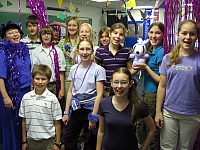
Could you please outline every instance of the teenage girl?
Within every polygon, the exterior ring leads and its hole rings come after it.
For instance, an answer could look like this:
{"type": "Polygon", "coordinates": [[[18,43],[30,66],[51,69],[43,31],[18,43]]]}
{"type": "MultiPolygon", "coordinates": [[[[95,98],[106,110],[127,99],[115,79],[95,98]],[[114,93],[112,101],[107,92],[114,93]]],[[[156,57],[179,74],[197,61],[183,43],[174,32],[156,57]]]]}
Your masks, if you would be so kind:
{"type": "Polygon", "coordinates": [[[65,38],[61,39],[59,43],[58,42],[58,46],[64,53],[66,62],[65,77],[65,95],[67,95],[67,92],[69,88],[70,82],[67,78],[68,78],[69,72],[72,65],[72,58],[70,56],[71,51],[75,51],[73,50],[77,48],[76,47],[78,42],[79,36],[78,37],[80,23],[77,17],[75,16],[73,16],[69,18],[66,23],[66,33],[65,38]]]}
{"type": "Polygon", "coordinates": [[[200,81],[200,53],[195,50],[195,43],[199,34],[199,29],[198,25],[195,21],[191,20],[184,20],[179,24],[178,29],[178,34],[179,42],[170,53],[164,56],[160,70],[160,80],[157,93],[156,114],[155,120],[156,124],[161,130],[161,150],[176,150],[177,148],[180,150],[192,150],[194,143],[196,139],[199,128],[200,122],[200,81]]]}
{"type": "MultiPolygon", "coordinates": [[[[153,119],[155,118],[156,110],[156,95],[158,84],[160,79],[159,68],[161,64],[164,53],[163,43],[164,29],[164,24],[161,22],[154,22],[156,23],[152,23],[150,27],[148,32],[149,42],[147,46],[147,54],[149,54],[149,56],[146,60],[146,64],[142,65],[138,65],[137,67],[132,67],[136,70],[142,70],[144,73],[144,87],[142,97],[143,95],[143,101],[148,105],[150,112],[150,114],[153,119]]],[[[142,145],[146,137],[147,133],[146,127],[143,121],[141,120],[140,119],[138,126],[138,136],[139,144],[142,145]]],[[[155,136],[150,145],[150,149],[153,150],[158,150],[159,148],[159,138],[160,140],[159,130],[156,130],[156,132],[155,136]]]]}
{"type": "Polygon", "coordinates": [[[138,96],[136,90],[135,86],[133,85],[132,76],[129,70],[123,67],[119,67],[121,68],[116,69],[113,74],[111,78],[112,96],[103,99],[100,103],[99,110],[100,118],[97,143],[97,150],[138,150],[138,144],[137,139],[135,133],[136,129],[136,125],[139,118],[143,120],[147,126],[149,131],[144,143],[140,150],[146,150],[148,146],[153,138],[156,128],[153,120],[149,113],[148,108],[144,103],[140,101],[138,96]]]}
{"type": "Polygon", "coordinates": [[[99,46],[104,46],[108,44],[110,41],[109,32],[110,34],[110,28],[106,26],[103,26],[100,30],[98,36],[98,46],[101,47],[99,46]]]}
{"type": "Polygon", "coordinates": [[[92,62],[91,57],[93,53],[93,43],[86,39],[79,41],[77,48],[78,54],[82,61],[78,64],[73,65],[70,70],[69,78],[67,79],[71,81],[67,96],[65,110],[64,115],[62,120],[66,126],[64,136],[63,135],[64,141],[65,149],[70,150],[77,150],[77,142],[81,129],[84,128],[84,149],[86,150],[95,149],[96,145],[96,136],[94,133],[97,127],[98,117],[97,113],[98,111],[99,103],[102,98],[103,92],[103,83],[105,79],[105,72],[104,68],[92,62]]]}
{"type": "Polygon", "coordinates": [[[129,48],[123,47],[121,44],[125,37],[126,28],[125,27],[122,23],[116,23],[114,24],[113,24],[110,30],[110,43],[97,49],[95,55],[95,62],[105,68],[106,72],[106,80],[104,84],[104,97],[108,97],[109,95],[110,85],[110,81],[112,74],[114,71],[116,69],[120,67],[127,67],[131,72],[131,73],[135,72],[132,67],[132,60],[129,58],[130,52],[129,48]]]}

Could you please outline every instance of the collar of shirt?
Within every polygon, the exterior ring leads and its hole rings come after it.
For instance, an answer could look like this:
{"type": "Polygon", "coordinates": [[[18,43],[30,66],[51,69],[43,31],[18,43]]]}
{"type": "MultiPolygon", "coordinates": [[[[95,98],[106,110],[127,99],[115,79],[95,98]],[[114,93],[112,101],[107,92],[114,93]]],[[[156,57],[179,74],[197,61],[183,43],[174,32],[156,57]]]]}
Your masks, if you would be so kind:
{"type": "Polygon", "coordinates": [[[161,45],[157,47],[150,55],[156,55],[156,54],[159,50],[163,48],[163,46],[161,45]]]}
{"type": "Polygon", "coordinates": [[[30,96],[33,97],[42,98],[46,98],[48,94],[49,90],[46,88],[42,95],[37,95],[35,92],[35,88],[32,92],[31,90],[30,96]]]}
{"type": "Polygon", "coordinates": [[[27,38],[29,43],[37,44],[41,44],[41,42],[39,38],[34,42],[28,37],[28,35],[24,38],[27,38]]]}
{"type": "MultiPolygon", "coordinates": [[[[42,45],[42,43],[41,43],[39,52],[42,53],[40,52],[45,52],[45,50],[42,45]]],[[[53,51],[52,50],[52,46],[49,47],[49,52],[53,51]]]]}

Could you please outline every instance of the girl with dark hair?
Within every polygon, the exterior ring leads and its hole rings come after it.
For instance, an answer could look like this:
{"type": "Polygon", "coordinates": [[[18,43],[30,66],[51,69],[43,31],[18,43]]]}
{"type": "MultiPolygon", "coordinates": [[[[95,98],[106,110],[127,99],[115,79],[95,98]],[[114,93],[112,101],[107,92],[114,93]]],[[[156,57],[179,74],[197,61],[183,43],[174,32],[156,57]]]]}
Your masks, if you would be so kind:
{"type": "Polygon", "coordinates": [[[138,150],[138,144],[137,139],[135,134],[137,121],[142,118],[148,128],[148,133],[144,143],[141,150],[146,150],[152,139],[156,130],[154,122],[152,118],[149,114],[148,108],[145,103],[141,102],[137,94],[136,89],[133,84],[132,76],[129,70],[123,67],[119,67],[121,68],[116,69],[112,75],[111,80],[111,85],[112,89],[110,93],[112,96],[105,98],[100,102],[99,109],[99,116],[100,114],[99,123],[99,127],[97,141],[97,146],[96,150],[138,150]]]}
{"type": "MultiPolygon", "coordinates": [[[[148,32],[149,42],[147,46],[147,54],[149,54],[149,56],[146,60],[146,64],[142,64],[135,66],[137,67],[132,67],[136,70],[143,70],[144,74],[144,87],[142,97],[143,95],[143,101],[148,105],[150,112],[150,114],[153,119],[155,118],[156,110],[156,95],[158,84],[160,79],[159,68],[161,64],[164,53],[163,43],[164,31],[164,24],[161,22],[155,22],[151,24],[151,25],[148,32]]],[[[147,133],[146,127],[143,121],[139,121],[138,126],[138,140],[140,145],[142,145],[146,137],[147,133]]],[[[155,136],[150,145],[150,149],[153,150],[158,150],[159,148],[159,138],[160,140],[159,130],[156,130],[156,132],[155,136]]]]}

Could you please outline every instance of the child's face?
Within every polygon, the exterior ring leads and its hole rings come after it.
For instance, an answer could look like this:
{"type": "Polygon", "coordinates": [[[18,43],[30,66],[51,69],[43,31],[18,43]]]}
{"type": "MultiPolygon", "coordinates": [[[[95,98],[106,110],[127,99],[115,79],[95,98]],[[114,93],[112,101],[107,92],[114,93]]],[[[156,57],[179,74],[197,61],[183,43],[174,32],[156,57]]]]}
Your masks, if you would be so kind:
{"type": "Polygon", "coordinates": [[[117,28],[119,29],[115,29],[111,34],[110,32],[110,43],[113,43],[111,44],[118,46],[121,42],[122,44],[122,40],[123,41],[125,37],[123,28],[117,28]]]}
{"type": "Polygon", "coordinates": [[[51,43],[52,39],[51,41],[52,37],[52,33],[50,32],[45,31],[41,33],[41,37],[42,41],[43,42],[47,44],[51,43]]]}
{"type": "Polygon", "coordinates": [[[188,50],[194,50],[194,46],[197,39],[197,32],[196,28],[194,24],[190,22],[183,24],[179,33],[178,32],[179,42],[181,46],[181,49],[188,50]]]}
{"type": "Polygon", "coordinates": [[[113,74],[113,77],[111,81],[111,85],[116,96],[119,97],[125,97],[123,98],[127,97],[129,90],[129,89],[132,85],[133,84],[132,81],[130,83],[129,79],[128,75],[127,75],[124,73],[119,73],[117,72],[113,74]]]}
{"type": "Polygon", "coordinates": [[[149,30],[148,35],[151,45],[155,48],[159,46],[159,44],[160,46],[163,40],[163,35],[164,37],[163,33],[158,26],[154,26],[149,30]]]}
{"type": "Polygon", "coordinates": [[[38,24],[36,24],[28,23],[27,25],[27,29],[29,33],[29,35],[30,35],[34,36],[38,34],[38,24]]]}
{"type": "Polygon", "coordinates": [[[80,56],[83,62],[84,61],[91,61],[91,55],[93,54],[93,50],[91,44],[90,43],[86,41],[82,41],[79,45],[78,53],[80,56]]]}
{"type": "Polygon", "coordinates": [[[70,35],[78,34],[77,33],[78,29],[78,25],[76,21],[77,20],[70,20],[67,25],[67,28],[70,35]]]}
{"type": "Polygon", "coordinates": [[[48,78],[44,75],[38,74],[36,74],[33,80],[33,84],[35,89],[36,94],[39,93],[43,93],[45,90],[47,86],[47,85],[49,82],[48,78]]]}
{"type": "Polygon", "coordinates": [[[100,42],[103,43],[101,44],[105,46],[106,45],[110,42],[110,38],[108,34],[105,32],[101,35],[100,42]]]}
{"type": "Polygon", "coordinates": [[[84,25],[80,27],[79,36],[82,41],[84,38],[85,38],[89,40],[90,40],[91,36],[90,28],[86,25],[84,25]]]}

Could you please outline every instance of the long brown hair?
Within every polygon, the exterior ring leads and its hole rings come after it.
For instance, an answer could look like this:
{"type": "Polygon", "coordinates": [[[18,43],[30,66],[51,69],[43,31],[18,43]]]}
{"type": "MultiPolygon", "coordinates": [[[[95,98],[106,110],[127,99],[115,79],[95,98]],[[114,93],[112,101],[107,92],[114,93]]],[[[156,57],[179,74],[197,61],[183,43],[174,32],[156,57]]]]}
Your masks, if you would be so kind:
{"type": "Polygon", "coordinates": [[[103,46],[101,42],[100,41],[101,38],[103,33],[105,32],[109,37],[110,29],[110,27],[104,26],[100,29],[100,30],[98,34],[98,46],[103,46]]]}
{"type": "MultiPolygon", "coordinates": [[[[179,55],[180,50],[181,46],[180,43],[177,43],[177,44],[172,50],[168,57],[169,62],[170,63],[166,65],[169,66],[169,67],[173,65],[173,64],[177,64],[181,62],[181,57],[179,55]]],[[[198,36],[199,34],[199,27],[197,23],[195,21],[191,20],[185,20],[181,22],[178,26],[178,35],[179,33],[180,32],[183,25],[189,23],[195,24],[193,25],[195,26],[197,33],[198,36]]]]}
{"type": "MultiPolygon", "coordinates": [[[[131,123],[134,125],[136,125],[136,124],[139,119],[139,112],[138,112],[141,101],[139,97],[138,96],[135,86],[132,84],[133,85],[129,88],[128,97],[128,98],[132,107],[131,119],[131,123]]],[[[122,73],[126,74],[129,78],[129,83],[134,81],[132,81],[132,76],[130,72],[127,68],[123,67],[120,67],[114,71],[112,75],[111,79],[113,79],[113,75],[116,73],[122,73]]],[[[114,95],[113,88],[111,87],[110,91],[110,95],[114,95]]]]}
{"type": "MultiPolygon", "coordinates": [[[[152,27],[156,26],[160,29],[163,34],[164,34],[164,24],[161,22],[155,22],[151,24],[149,28],[148,33],[150,31],[152,27]]],[[[150,40],[147,45],[146,52],[148,54],[149,54],[153,51],[153,47],[151,43],[150,44],[150,40]]],[[[163,41],[162,39],[161,45],[163,45],[163,41]]]]}

